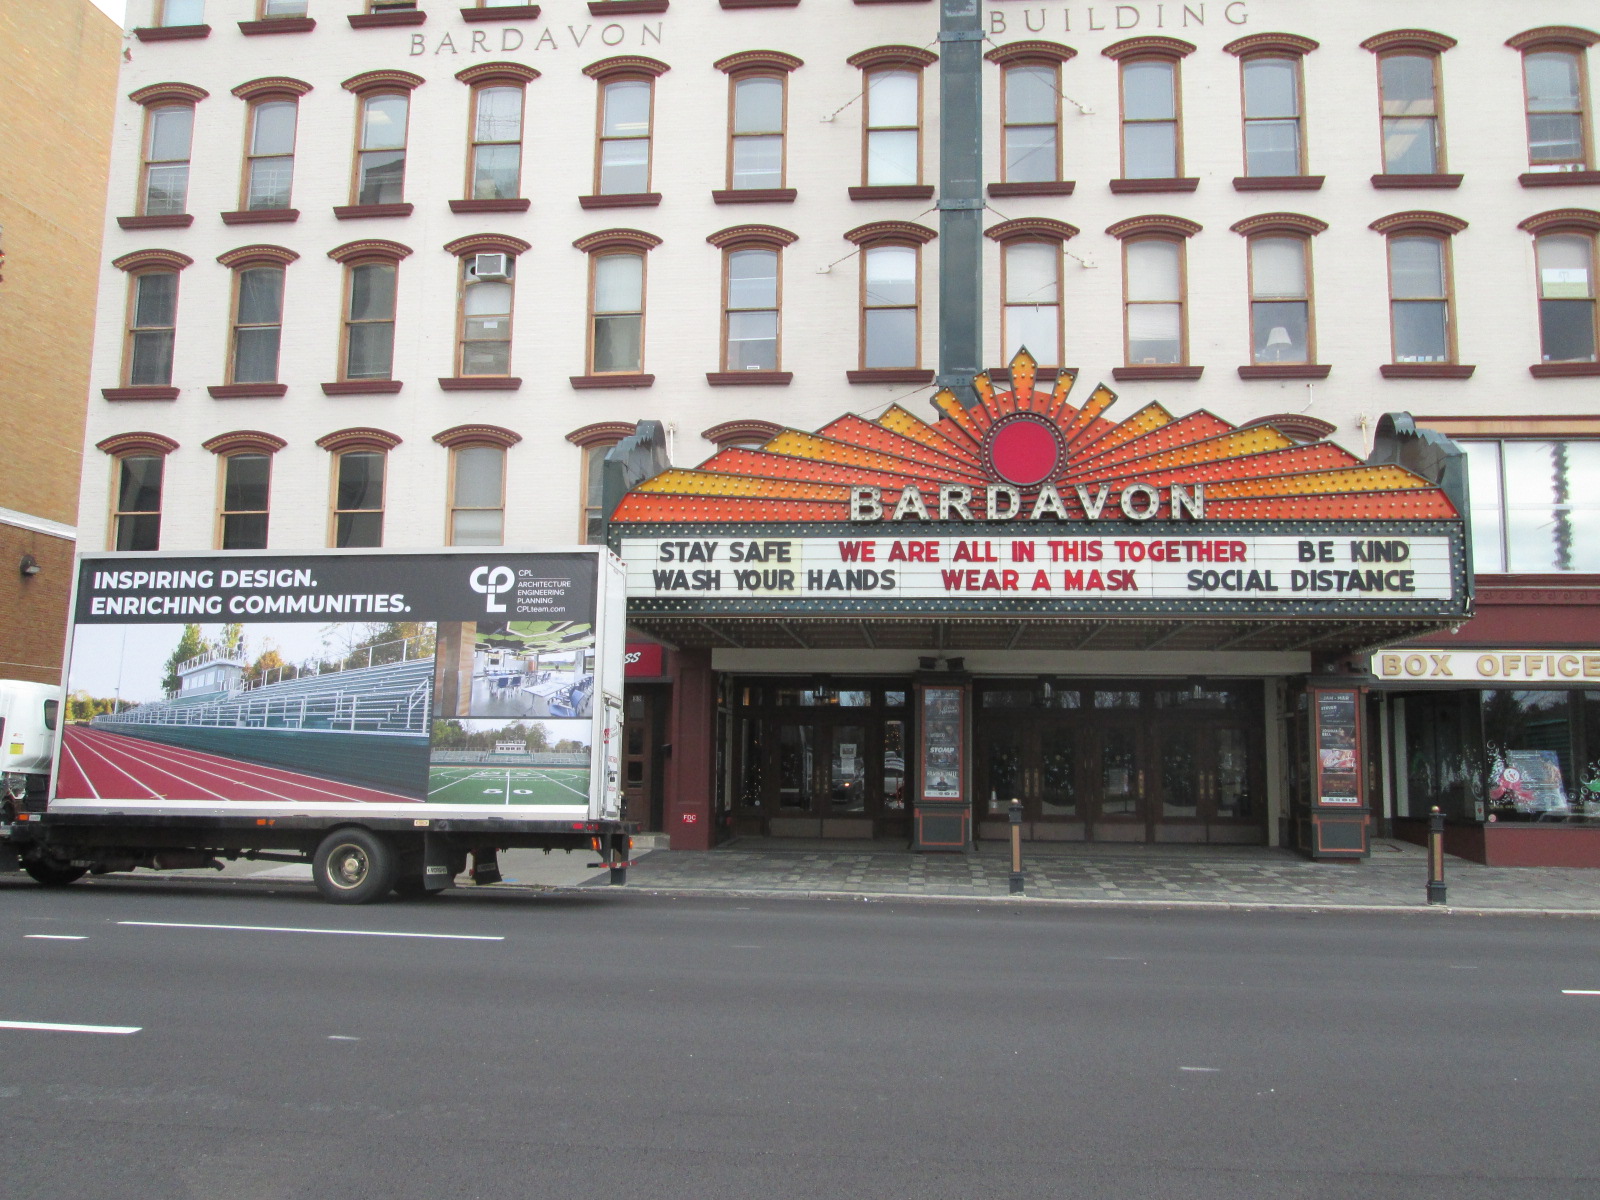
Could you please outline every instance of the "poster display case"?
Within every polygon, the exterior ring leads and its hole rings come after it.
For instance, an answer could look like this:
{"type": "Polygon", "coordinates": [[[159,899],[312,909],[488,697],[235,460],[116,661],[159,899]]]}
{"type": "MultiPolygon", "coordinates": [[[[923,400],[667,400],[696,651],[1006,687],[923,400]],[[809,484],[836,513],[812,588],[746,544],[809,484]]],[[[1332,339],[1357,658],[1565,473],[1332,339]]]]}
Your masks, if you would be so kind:
{"type": "Polygon", "coordinates": [[[913,850],[965,850],[971,842],[971,810],[965,756],[970,689],[968,682],[918,682],[915,689],[915,709],[919,730],[913,834],[913,850]]]}
{"type": "Polygon", "coordinates": [[[1309,688],[1311,752],[1308,784],[1311,790],[1312,857],[1317,859],[1364,858],[1369,854],[1369,823],[1362,769],[1362,692],[1356,687],[1309,688]]]}

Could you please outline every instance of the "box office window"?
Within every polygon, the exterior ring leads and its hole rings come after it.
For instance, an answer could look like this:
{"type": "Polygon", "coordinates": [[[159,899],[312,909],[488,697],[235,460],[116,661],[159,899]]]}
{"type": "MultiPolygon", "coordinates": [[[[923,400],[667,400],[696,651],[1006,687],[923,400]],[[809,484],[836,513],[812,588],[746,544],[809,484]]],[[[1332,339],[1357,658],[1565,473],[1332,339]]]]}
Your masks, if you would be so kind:
{"type": "Polygon", "coordinates": [[[1475,570],[1482,572],[1539,573],[1573,571],[1600,571],[1600,441],[1570,440],[1464,440],[1460,443],[1467,452],[1475,570]]]}
{"type": "Polygon", "coordinates": [[[1600,691],[1548,689],[1484,689],[1400,696],[1395,701],[1403,719],[1405,795],[1397,815],[1424,819],[1436,805],[1449,817],[1457,820],[1551,824],[1600,824],[1600,691]]]}

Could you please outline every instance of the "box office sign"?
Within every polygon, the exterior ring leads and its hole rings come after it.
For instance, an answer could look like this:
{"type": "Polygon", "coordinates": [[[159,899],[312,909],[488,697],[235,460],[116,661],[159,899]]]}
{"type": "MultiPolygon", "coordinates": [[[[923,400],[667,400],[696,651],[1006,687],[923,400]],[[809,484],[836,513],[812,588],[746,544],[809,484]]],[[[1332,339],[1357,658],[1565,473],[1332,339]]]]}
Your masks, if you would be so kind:
{"type": "Polygon", "coordinates": [[[1371,671],[1384,682],[1469,683],[1558,684],[1575,685],[1585,681],[1600,680],[1600,649],[1480,649],[1453,651],[1402,649],[1373,653],[1371,671]]]}
{"type": "Polygon", "coordinates": [[[1094,531],[1068,526],[1001,534],[989,527],[902,529],[865,536],[861,528],[836,527],[836,537],[784,527],[719,530],[700,536],[632,528],[620,539],[630,602],[650,610],[715,612],[795,611],[1071,611],[1080,606],[1204,614],[1346,614],[1351,617],[1458,612],[1462,582],[1459,530],[1438,524],[1429,530],[1318,528],[1263,532],[1258,524],[1231,523],[1164,533],[1094,531]]]}

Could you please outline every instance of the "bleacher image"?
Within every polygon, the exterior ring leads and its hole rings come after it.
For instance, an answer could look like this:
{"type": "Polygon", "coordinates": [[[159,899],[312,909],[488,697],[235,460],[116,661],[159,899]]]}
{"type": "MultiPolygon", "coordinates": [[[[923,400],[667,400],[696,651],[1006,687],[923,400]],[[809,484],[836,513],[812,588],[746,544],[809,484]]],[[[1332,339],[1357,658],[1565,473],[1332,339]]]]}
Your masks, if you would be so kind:
{"type": "Polygon", "coordinates": [[[179,690],[175,696],[93,719],[91,736],[82,726],[67,730],[69,746],[78,742],[77,771],[89,793],[110,795],[138,786],[167,798],[207,799],[205,776],[217,767],[204,759],[237,760],[283,769],[310,778],[310,784],[278,787],[302,799],[318,799],[316,780],[336,781],[374,790],[373,800],[416,800],[425,797],[434,670],[432,655],[391,663],[306,674],[241,690],[235,687],[238,664],[217,651],[181,664],[180,677],[201,682],[179,690]],[[122,739],[153,742],[195,753],[164,758],[118,746],[122,739]]]}

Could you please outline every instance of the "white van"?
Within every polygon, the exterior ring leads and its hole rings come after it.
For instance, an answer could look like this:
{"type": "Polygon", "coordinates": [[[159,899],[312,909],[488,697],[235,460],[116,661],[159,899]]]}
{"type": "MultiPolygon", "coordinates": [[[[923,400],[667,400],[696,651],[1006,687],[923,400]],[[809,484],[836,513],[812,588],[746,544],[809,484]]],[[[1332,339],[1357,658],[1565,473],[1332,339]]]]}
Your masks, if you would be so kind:
{"type": "Polygon", "coordinates": [[[59,723],[62,689],[57,686],[14,680],[0,680],[0,787],[6,799],[16,801],[28,798],[43,801],[47,793],[52,756],[59,723]]]}

